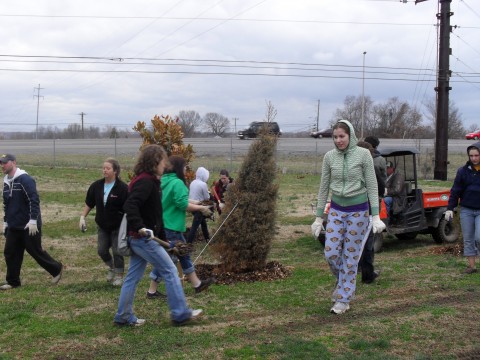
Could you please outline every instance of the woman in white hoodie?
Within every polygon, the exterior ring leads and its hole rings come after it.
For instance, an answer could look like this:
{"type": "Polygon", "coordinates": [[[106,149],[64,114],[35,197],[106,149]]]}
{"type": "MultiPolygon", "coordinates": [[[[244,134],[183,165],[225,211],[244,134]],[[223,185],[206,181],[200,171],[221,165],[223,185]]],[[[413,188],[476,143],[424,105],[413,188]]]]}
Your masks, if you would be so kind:
{"type": "MultiPolygon", "coordinates": [[[[207,182],[209,178],[209,171],[203,167],[199,167],[196,172],[196,177],[194,181],[190,184],[189,195],[189,201],[198,204],[202,202],[210,199],[210,194],[208,190],[207,182]]],[[[210,237],[206,220],[205,216],[199,211],[192,212],[193,217],[193,221],[187,238],[187,243],[193,243],[198,227],[201,226],[202,231],[205,241],[208,242],[210,237]]]]}

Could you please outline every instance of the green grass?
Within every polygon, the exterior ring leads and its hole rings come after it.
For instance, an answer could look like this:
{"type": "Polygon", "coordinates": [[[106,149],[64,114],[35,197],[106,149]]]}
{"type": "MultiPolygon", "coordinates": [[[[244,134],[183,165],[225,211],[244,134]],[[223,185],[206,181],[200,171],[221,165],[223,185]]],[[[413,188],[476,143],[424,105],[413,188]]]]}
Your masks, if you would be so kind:
{"type": "MultiPolygon", "coordinates": [[[[385,238],[383,251],[375,256],[376,268],[381,272],[377,282],[370,285],[358,283],[355,301],[351,305],[351,310],[342,316],[330,315],[330,293],[334,284],[323,256],[323,247],[311,238],[310,225],[313,220],[310,203],[315,201],[319,182],[319,175],[279,173],[278,226],[269,258],[292,268],[292,276],[282,280],[214,286],[204,293],[196,295],[187,283],[184,291],[192,308],[203,308],[206,314],[198,323],[179,328],[170,326],[166,302],[147,300],[144,295],[148,285],[147,275],[139,283],[134,306],[136,315],[147,319],[147,324],[139,328],[119,328],[111,325],[118,301],[119,289],[113,288],[105,282],[106,269],[96,253],[94,214],[87,216],[88,230],[84,235],[77,228],[87,186],[102,175],[99,168],[54,168],[28,165],[27,171],[36,177],[41,196],[44,226],[43,246],[66,266],[63,278],[58,286],[51,286],[49,275],[26,254],[22,270],[23,287],[10,291],[0,292],[0,359],[300,359],[450,359],[480,353],[478,342],[480,314],[480,274],[466,276],[461,273],[466,264],[464,259],[447,254],[437,255],[442,246],[435,244],[429,235],[419,235],[415,240],[400,241],[390,235],[385,238]]],[[[213,255],[207,250],[198,263],[214,261],[213,255]]],[[[452,186],[431,181],[421,186],[452,186]]],[[[197,244],[193,258],[203,249],[203,244],[197,244]]],[[[0,267],[1,277],[6,276],[3,262],[0,267]]]]}

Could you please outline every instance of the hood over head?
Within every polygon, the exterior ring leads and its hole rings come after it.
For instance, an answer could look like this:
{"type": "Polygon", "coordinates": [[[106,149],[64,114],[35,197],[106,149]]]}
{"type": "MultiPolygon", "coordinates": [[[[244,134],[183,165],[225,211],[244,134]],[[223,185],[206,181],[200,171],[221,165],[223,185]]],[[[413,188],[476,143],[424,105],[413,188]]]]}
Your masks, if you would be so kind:
{"type": "Polygon", "coordinates": [[[200,180],[206,183],[208,181],[209,177],[209,172],[206,168],[202,167],[199,167],[196,172],[196,179],[200,180]]]}
{"type": "Polygon", "coordinates": [[[358,140],[356,136],[355,131],[352,124],[347,120],[339,120],[338,122],[344,123],[349,127],[350,131],[350,135],[349,144],[346,150],[343,151],[348,151],[357,146],[358,140]]]}
{"type": "Polygon", "coordinates": [[[471,150],[469,149],[475,148],[480,151],[480,142],[477,142],[467,147],[467,154],[468,156],[468,152],[471,150]]]}

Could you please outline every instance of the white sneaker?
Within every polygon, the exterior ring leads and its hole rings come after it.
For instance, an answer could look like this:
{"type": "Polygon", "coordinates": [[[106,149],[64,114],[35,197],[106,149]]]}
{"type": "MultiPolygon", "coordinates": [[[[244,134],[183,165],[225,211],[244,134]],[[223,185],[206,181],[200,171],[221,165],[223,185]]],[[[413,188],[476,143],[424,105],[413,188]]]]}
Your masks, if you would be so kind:
{"type": "Polygon", "coordinates": [[[11,284],[6,283],[0,286],[0,290],[8,290],[13,289],[13,286],[9,285],[11,284]]]}
{"type": "Polygon", "coordinates": [[[191,317],[181,321],[172,320],[173,325],[178,326],[182,326],[188,323],[197,319],[203,314],[203,310],[201,309],[195,309],[197,310],[192,310],[192,312],[191,317]]]}
{"type": "Polygon", "coordinates": [[[330,312],[334,314],[342,314],[346,312],[350,308],[348,303],[340,302],[336,302],[332,308],[331,308],[330,312]]]}
{"type": "Polygon", "coordinates": [[[115,276],[114,270],[110,269],[107,274],[106,279],[107,282],[112,282],[114,280],[115,276]]]}
{"type": "Polygon", "coordinates": [[[119,277],[117,277],[112,283],[113,286],[121,286],[123,283],[123,278],[119,277]]]}
{"type": "Polygon", "coordinates": [[[63,271],[63,264],[59,274],[52,279],[51,282],[51,283],[55,285],[58,284],[58,283],[62,277],[63,271]]]}

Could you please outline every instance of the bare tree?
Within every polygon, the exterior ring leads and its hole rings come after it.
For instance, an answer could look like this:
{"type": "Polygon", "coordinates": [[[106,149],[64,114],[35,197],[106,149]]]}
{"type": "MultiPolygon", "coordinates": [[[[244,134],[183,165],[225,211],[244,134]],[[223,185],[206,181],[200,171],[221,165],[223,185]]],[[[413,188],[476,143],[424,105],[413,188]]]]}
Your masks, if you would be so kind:
{"type": "Polygon", "coordinates": [[[179,112],[178,117],[179,121],[178,122],[181,127],[185,137],[192,137],[197,129],[201,124],[202,120],[198,112],[191,110],[187,111],[183,110],[179,112]]]}
{"type": "MultiPolygon", "coordinates": [[[[357,97],[349,95],[344,99],[344,108],[337,108],[334,114],[332,121],[334,123],[341,119],[348,120],[358,132],[361,128],[362,108],[362,96],[357,97]]],[[[364,109],[364,127],[365,133],[369,133],[369,130],[372,126],[368,124],[371,122],[371,110],[373,103],[369,96],[365,96],[364,99],[365,104],[364,109]]]]}
{"type": "MultiPolygon", "coordinates": [[[[461,113],[452,100],[449,100],[448,129],[448,134],[449,138],[459,139],[464,137],[466,132],[463,124],[462,117],[461,113]]],[[[432,124],[433,128],[436,128],[436,103],[434,98],[424,104],[426,111],[425,116],[429,119],[432,124]]]]}
{"type": "Polygon", "coordinates": [[[269,122],[273,122],[275,119],[277,115],[277,111],[276,109],[270,100],[266,101],[266,105],[267,107],[264,121],[269,122]]]}
{"type": "Polygon", "coordinates": [[[224,135],[229,128],[230,122],[228,118],[220,114],[216,113],[206,113],[203,119],[204,126],[216,136],[220,136],[224,135]]]}

